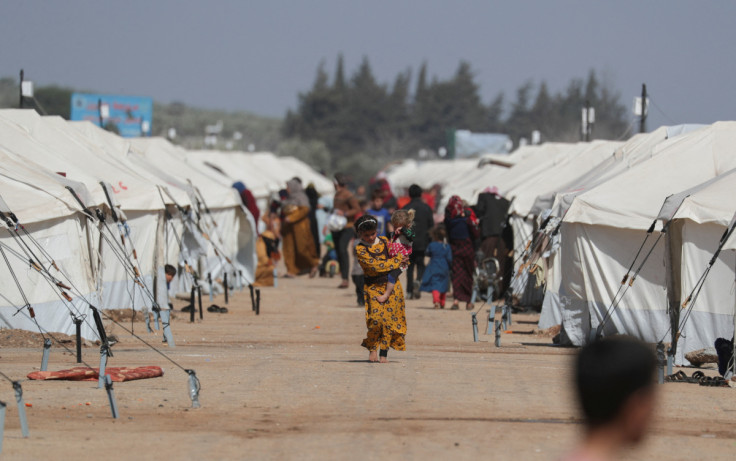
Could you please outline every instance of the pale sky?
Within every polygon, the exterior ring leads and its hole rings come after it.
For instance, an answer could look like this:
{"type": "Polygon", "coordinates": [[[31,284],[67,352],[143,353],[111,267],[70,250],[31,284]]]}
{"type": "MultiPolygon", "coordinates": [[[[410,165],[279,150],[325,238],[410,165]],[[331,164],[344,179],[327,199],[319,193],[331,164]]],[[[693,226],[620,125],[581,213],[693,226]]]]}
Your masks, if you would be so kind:
{"type": "Polygon", "coordinates": [[[427,61],[429,74],[443,79],[451,76],[462,59],[472,63],[485,104],[503,90],[509,102],[522,82],[546,80],[552,92],[563,89],[571,78],[584,78],[592,67],[619,92],[628,109],[645,82],[652,99],[648,128],[677,123],[705,123],[736,118],[736,51],[736,1],[622,0],[613,1],[549,0],[472,1],[402,0],[385,1],[329,0],[250,0],[232,1],[156,0],[78,1],[3,0],[0,4],[0,76],[17,77],[21,67],[37,85],[57,84],[106,93],[149,96],[160,102],[180,101],[192,106],[246,111],[282,118],[288,108],[296,108],[298,92],[309,90],[321,60],[332,75],[338,53],[343,53],[348,77],[366,55],[379,82],[390,84],[398,72],[412,68],[414,81],[421,63],[427,61]]]}

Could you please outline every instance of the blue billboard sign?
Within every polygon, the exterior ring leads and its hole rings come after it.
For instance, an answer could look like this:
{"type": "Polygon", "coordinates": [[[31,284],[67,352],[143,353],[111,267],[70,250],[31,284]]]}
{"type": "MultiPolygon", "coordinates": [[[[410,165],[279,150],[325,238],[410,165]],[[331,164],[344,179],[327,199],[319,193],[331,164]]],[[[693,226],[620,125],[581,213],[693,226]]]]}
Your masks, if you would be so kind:
{"type": "Polygon", "coordinates": [[[114,125],[121,136],[128,137],[150,136],[152,124],[153,102],[151,98],[143,97],[112,95],[95,94],[73,93],[71,97],[71,120],[77,121],[84,120],[92,122],[99,126],[105,126],[114,125]]]}

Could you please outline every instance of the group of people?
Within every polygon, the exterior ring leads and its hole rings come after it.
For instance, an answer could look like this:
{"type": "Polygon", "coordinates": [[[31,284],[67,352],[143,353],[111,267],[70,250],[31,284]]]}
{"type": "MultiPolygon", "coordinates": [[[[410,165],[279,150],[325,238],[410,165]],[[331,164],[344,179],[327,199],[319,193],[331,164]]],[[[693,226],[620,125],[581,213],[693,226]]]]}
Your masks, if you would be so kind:
{"type": "MultiPolygon", "coordinates": [[[[341,279],[339,288],[348,288],[351,240],[354,262],[353,279],[359,292],[359,304],[365,306],[367,333],[361,345],[369,350],[369,362],[387,363],[389,348],[405,351],[407,327],[404,295],[399,275],[406,271],[409,297],[419,297],[419,291],[431,292],[435,309],[444,307],[448,288],[453,287],[453,309],[459,309],[459,302],[466,302],[466,309],[472,309],[471,288],[477,248],[486,257],[497,258],[500,267],[505,267],[509,245],[503,235],[509,204],[493,187],[483,191],[475,207],[470,207],[457,196],[450,197],[442,220],[433,218],[433,210],[422,198],[422,189],[416,185],[409,187],[409,201],[399,209],[388,210],[383,206],[386,201],[385,190],[379,187],[372,194],[369,206],[364,206],[348,188],[344,176],[336,175],[332,214],[343,219],[335,218],[329,233],[335,246],[341,279]],[[415,284],[413,268],[420,283],[415,284]],[[430,262],[425,268],[426,256],[430,262]]],[[[642,437],[651,419],[655,400],[652,383],[656,359],[649,347],[634,338],[615,337],[597,341],[583,349],[577,358],[574,380],[586,426],[583,440],[577,449],[563,459],[574,461],[609,459],[624,446],[637,443],[642,437]]],[[[312,278],[318,271],[320,240],[314,212],[320,208],[317,194],[304,191],[298,178],[293,178],[263,218],[266,228],[260,234],[258,243],[259,267],[262,253],[271,262],[269,275],[273,277],[273,260],[277,254],[280,239],[288,278],[307,272],[312,278]]],[[[245,203],[252,203],[244,186],[240,191],[245,203]]]]}
{"type": "MultiPolygon", "coordinates": [[[[437,190],[425,191],[415,183],[408,188],[408,196],[396,199],[386,179],[380,178],[372,185],[369,201],[361,190],[351,191],[346,176],[338,173],[334,177],[335,194],[330,201],[323,201],[311,184],[305,188],[299,178],[291,178],[278,196],[271,199],[267,210],[261,217],[262,224],[257,242],[256,286],[272,286],[277,282],[276,263],[282,257],[286,272],[279,277],[290,278],[305,274],[327,276],[327,266],[330,262],[341,279],[337,289],[348,289],[352,278],[358,305],[366,308],[368,326],[390,319],[388,330],[404,335],[406,326],[404,315],[404,291],[398,279],[402,272],[406,274],[406,298],[419,300],[422,292],[431,293],[434,309],[446,308],[448,292],[452,292],[451,310],[459,310],[462,302],[468,310],[473,309],[473,276],[475,271],[477,249],[504,264],[508,250],[502,238],[509,202],[492,189],[484,191],[475,207],[471,207],[456,196],[451,196],[443,214],[434,208],[438,201],[437,190]],[[324,243],[328,250],[321,259],[320,252],[324,243]]],[[[232,185],[239,191],[243,203],[257,220],[260,214],[252,195],[241,182],[232,185]]],[[[373,351],[374,339],[381,337],[382,344],[401,346],[401,341],[373,332],[364,343],[373,351]]]]}

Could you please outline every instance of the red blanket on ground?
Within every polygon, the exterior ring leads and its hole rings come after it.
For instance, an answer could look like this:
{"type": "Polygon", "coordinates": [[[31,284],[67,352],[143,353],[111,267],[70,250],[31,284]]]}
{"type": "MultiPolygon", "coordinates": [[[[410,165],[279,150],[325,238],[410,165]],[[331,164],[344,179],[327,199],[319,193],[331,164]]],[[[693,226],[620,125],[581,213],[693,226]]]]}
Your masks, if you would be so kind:
{"type": "MultiPolygon", "coordinates": [[[[99,368],[80,367],[76,367],[71,369],[55,371],[39,371],[28,373],[27,378],[34,380],[63,380],[86,381],[95,381],[99,379],[99,368]]],[[[105,367],[105,374],[110,375],[113,382],[118,382],[158,377],[163,376],[163,370],[157,366],[144,366],[135,368],[125,367],[105,367]]]]}

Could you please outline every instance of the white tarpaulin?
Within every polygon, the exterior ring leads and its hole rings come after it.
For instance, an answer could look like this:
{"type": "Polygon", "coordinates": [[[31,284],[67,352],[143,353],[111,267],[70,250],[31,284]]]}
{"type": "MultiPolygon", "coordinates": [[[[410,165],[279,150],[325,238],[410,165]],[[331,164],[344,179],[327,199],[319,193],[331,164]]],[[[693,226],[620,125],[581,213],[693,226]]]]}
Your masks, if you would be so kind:
{"type": "MultiPolygon", "coordinates": [[[[719,122],[710,126],[670,140],[658,152],[654,157],[596,187],[576,197],[565,217],[562,226],[562,254],[561,265],[564,269],[559,293],[569,304],[563,312],[563,329],[571,343],[579,345],[586,341],[591,327],[596,328],[605,315],[619,288],[621,281],[666,197],[703,182],[736,167],[736,122],[719,122]]],[[[605,329],[606,333],[618,332],[633,334],[647,341],[655,342],[660,340],[668,328],[667,305],[664,270],[664,246],[660,240],[643,268],[634,285],[629,288],[605,329]]]]}

